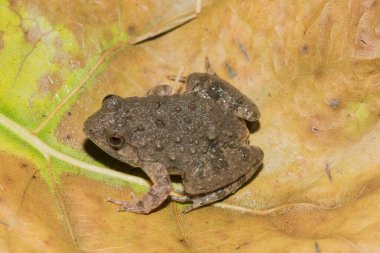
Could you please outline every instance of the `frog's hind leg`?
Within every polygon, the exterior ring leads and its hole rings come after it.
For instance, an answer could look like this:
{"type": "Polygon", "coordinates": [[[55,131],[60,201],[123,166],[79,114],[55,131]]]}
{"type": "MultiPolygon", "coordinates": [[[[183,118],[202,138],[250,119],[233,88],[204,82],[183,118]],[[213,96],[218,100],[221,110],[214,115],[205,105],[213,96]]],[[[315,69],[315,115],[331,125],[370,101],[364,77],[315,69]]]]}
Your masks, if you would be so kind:
{"type": "Polygon", "coordinates": [[[166,169],[161,164],[157,163],[149,164],[142,167],[143,170],[153,182],[153,185],[147,193],[139,200],[133,194],[132,197],[133,201],[130,202],[126,201],[121,201],[110,199],[108,201],[120,206],[119,211],[127,211],[137,213],[142,213],[146,214],[150,212],[162,204],[168,197],[172,189],[170,178],[168,173],[166,169]]]}
{"type": "Polygon", "coordinates": [[[185,196],[171,196],[172,200],[177,202],[184,203],[192,202],[192,205],[186,208],[183,212],[183,213],[187,213],[195,209],[208,204],[215,202],[224,198],[234,193],[245,183],[252,177],[256,170],[256,168],[254,168],[247,172],[247,173],[231,184],[225,187],[205,195],[195,197],[185,196]]]}

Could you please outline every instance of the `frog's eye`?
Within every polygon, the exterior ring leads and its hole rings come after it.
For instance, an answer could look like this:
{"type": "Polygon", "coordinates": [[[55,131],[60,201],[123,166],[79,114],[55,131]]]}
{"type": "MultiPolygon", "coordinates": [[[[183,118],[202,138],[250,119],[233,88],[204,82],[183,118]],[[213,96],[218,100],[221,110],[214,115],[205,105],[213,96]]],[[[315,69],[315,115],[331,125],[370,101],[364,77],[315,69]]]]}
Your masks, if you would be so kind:
{"type": "Polygon", "coordinates": [[[208,89],[207,92],[210,97],[216,100],[218,100],[220,98],[221,94],[223,91],[217,83],[211,83],[211,84],[208,89]]]}
{"type": "Polygon", "coordinates": [[[109,94],[103,98],[103,103],[102,101],[103,106],[109,110],[114,110],[118,108],[120,104],[120,100],[121,98],[115,95],[109,94]]]}
{"type": "Polygon", "coordinates": [[[113,94],[109,94],[107,95],[103,98],[102,103],[103,103],[108,99],[110,99],[108,98],[115,96],[113,94]]]}
{"type": "Polygon", "coordinates": [[[108,139],[108,143],[113,147],[118,149],[122,147],[123,146],[125,142],[125,138],[124,137],[116,136],[109,136],[108,139]]]}

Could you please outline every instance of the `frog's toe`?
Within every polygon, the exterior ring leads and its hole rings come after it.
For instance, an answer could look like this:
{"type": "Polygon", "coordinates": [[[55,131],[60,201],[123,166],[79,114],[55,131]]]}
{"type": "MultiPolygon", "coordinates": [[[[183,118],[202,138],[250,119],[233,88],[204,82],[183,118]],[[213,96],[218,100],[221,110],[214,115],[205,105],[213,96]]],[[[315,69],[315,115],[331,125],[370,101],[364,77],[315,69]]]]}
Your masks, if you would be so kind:
{"type": "Polygon", "coordinates": [[[182,214],[184,214],[188,213],[193,210],[197,208],[192,205],[186,208],[182,211],[182,214]]]}
{"type": "Polygon", "coordinates": [[[113,199],[109,197],[107,200],[107,202],[110,202],[119,206],[118,208],[118,212],[130,211],[135,212],[136,212],[136,202],[138,202],[138,201],[137,197],[133,194],[131,194],[132,199],[133,199],[132,203],[127,201],[122,201],[113,199]]]}
{"type": "Polygon", "coordinates": [[[109,202],[110,202],[117,205],[122,205],[123,201],[116,200],[110,197],[108,197],[106,201],[109,202]]]}

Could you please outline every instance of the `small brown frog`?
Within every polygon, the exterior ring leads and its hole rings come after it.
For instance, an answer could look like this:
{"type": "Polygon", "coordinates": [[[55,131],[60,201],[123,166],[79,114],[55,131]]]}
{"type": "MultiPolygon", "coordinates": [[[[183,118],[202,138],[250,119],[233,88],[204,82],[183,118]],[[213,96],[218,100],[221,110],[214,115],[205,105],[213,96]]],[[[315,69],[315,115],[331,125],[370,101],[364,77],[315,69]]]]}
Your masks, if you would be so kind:
{"type": "Polygon", "coordinates": [[[248,98],[227,82],[219,78],[212,70],[206,57],[206,65],[207,73],[193,73],[186,77],[181,77],[180,80],[186,83],[186,91],[181,94],[173,94],[172,88],[167,85],[156,86],[149,91],[145,97],[134,97],[124,98],[114,95],[109,95],[104,98],[101,109],[86,120],[84,130],[89,139],[110,155],[130,165],[142,168],[154,184],[147,193],[139,200],[132,194],[133,201],[129,202],[110,199],[110,201],[120,206],[120,210],[147,214],[162,204],[168,197],[172,190],[171,181],[169,175],[178,175],[182,177],[184,189],[183,196],[172,196],[172,200],[180,202],[189,202],[193,204],[183,211],[188,212],[194,209],[219,200],[237,191],[252,176],[262,163],[263,153],[260,148],[248,145],[249,132],[244,120],[253,122],[259,119],[259,112],[255,104],[248,98]]]}

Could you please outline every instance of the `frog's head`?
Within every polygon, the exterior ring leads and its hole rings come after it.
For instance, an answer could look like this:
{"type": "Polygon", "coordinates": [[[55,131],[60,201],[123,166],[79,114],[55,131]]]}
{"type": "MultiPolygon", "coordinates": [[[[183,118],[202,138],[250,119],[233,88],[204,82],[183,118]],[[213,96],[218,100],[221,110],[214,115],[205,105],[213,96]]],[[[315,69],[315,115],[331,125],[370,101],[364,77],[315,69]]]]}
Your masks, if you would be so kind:
{"type": "Polygon", "coordinates": [[[84,125],[84,131],[87,137],[103,150],[114,157],[118,157],[117,152],[122,149],[125,143],[124,129],[122,119],[123,110],[122,106],[123,104],[123,100],[121,97],[114,95],[106,95],[103,100],[101,109],[96,112],[91,116],[87,119],[84,125]]]}

